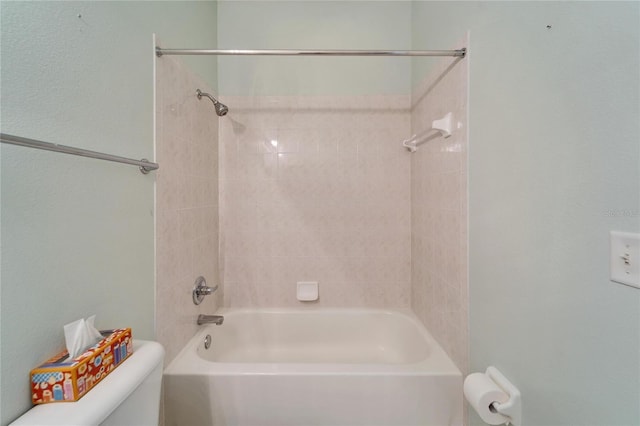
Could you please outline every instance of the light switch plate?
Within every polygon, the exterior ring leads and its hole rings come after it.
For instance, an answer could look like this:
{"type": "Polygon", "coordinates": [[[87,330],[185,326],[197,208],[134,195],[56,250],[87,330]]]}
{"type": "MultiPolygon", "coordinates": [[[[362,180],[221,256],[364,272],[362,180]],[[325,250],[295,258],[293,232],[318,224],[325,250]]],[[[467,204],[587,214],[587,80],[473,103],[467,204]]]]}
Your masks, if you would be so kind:
{"type": "Polygon", "coordinates": [[[611,280],[619,283],[638,288],[640,288],[640,234],[628,233],[624,232],[610,231],[610,276],[611,280]]]}

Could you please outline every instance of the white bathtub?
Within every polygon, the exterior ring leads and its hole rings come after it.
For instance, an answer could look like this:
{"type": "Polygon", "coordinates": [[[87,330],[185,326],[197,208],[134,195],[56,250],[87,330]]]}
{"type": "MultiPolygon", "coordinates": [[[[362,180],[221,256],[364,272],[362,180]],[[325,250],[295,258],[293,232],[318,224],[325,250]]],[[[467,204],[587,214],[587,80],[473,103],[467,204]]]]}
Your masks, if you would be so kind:
{"type": "Polygon", "coordinates": [[[223,310],[217,313],[225,316],[224,325],[205,325],[165,370],[165,425],[170,426],[209,425],[278,426],[344,425],[389,426],[412,425],[462,425],[462,374],[413,314],[378,310],[223,310]],[[207,350],[204,346],[205,335],[211,335],[211,347],[207,350]]]}

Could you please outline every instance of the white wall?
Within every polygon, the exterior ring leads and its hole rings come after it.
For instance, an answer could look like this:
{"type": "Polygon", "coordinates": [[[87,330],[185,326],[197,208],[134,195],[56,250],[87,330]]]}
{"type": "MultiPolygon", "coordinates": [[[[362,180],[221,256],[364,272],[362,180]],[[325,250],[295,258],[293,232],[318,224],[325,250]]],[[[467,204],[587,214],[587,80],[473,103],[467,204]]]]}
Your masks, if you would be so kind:
{"type": "MultiPolygon", "coordinates": [[[[408,1],[221,1],[218,7],[218,48],[223,49],[411,49],[410,11],[412,3],[408,1]]],[[[410,58],[336,57],[219,57],[219,81],[221,93],[225,95],[350,95],[373,94],[410,94],[410,58]]]]}
{"type": "Polygon", "coordinates": [[[234,108],[221,123],[221,252],[224,258],[225,307],[356,307],[407,308],[410,303],[410,251],[411,247],[410,172],[410,155],[400,144],[410,130],[409,99],[404,96],[301,96],[261,97],[225,97],[234,108]],[[302,303],[295,298],[297,281],[318,281],[319,301],[302,303]]]}
{"type": "Polygon", "coordinates": [[[218,133],[219,119],[211,101],[205,97],[199,100],[196,95],[196,88],[208,94],[214,91],[202,79],[194,75],[179,57],[163,56],[155,60],[156,108],[156,159],[163,166],[156,173],[156,339],[165,349],[165,364],[167,366],[198,330],[197,319],[198,314],[212,314],[223,302],[223,290],[218,264],[219,253],[218,158],[218,133]],[[192,292],[196,279],[202,275],[210,287],[219,286],[215,294],[204,298],[200,305],[195,305],[192,300],[192,292]]]}
{"type": "MultiPolygon", "coordinates": [[[[62,325],[75,319],[97,313],[99,327],[131,326],[136,338],[153,338],[154,272],[154,173],[143,177],[135,167],[2,144],[0,149],[2,212],[1,400],[0,424],[5,425],[30,407],[28,371],[63,347],[62,325]]],[[[216,4],[205,2],[1,2],[1,36],[2,132],[137,158],[153,158],[153,32],[183,45],[216,45],[216,4]]],[[[192,66],[215,83],[216,62],[202,58],[192,66]]]]}
{"type": "MultiPolygon", "coordinates": [[[[321,288],[320,306],[370,306],[405,307],[409,305],[409,265],[407,261],[410,248],[409,157],[400,142],[409,135],[410,58],[327,57],[225,57],[219,57],[219,88],[231,111],[221,123],[223,218],[222,222],[225,287],[225,306],[301,306],[295,298],[295,281],[319,280],[321,288]],[[263,142],[278,139],[277,148],[263,142]]],[[[406,1],[224,1],[219,3],[218,48],[226,49],[409,49],[411,41],[410,20],[411,3],[406,1]]]]}
{"type": "MultiPolygon", "coordinates": [[[[428,134],[434,120],[440,119],[450,113],[455,124],[450,137],[444,138],[437,134],[410,154],[411,226],[411,305],[413,310],[447,353],[464,375],[468,372],[469,364],[468,309],[468,193],[467,189],[468,139],[468,97],[469,61],[464,58],[430,58],[435,65],[431,72],[415,89],[412,96],[411,123],[411,134],[428,134]]],[[[465,35],[453,48],[462,48],[468,46],[468,39],[465,35]]]]}
{"type": "MultiPolygon", "coordinates": [[[[525,425],[595,424],[620,425],[640,424],[640,290],[613,283],[608,280],[608,234],[610,230],[640,232],[640,151],[639,106],[640,4],[636,2],[483,2],[471,3],[415,2],[413,12],[414,49],[424,45],[451,46],[463,31],[470,29],[470,137],[469,141],[470,247],[470,308],[471,370],[480,371],[494,364],[523,391],[525,425]]],[[[415,73],[425,66],[416,64],[415,73]]]]}

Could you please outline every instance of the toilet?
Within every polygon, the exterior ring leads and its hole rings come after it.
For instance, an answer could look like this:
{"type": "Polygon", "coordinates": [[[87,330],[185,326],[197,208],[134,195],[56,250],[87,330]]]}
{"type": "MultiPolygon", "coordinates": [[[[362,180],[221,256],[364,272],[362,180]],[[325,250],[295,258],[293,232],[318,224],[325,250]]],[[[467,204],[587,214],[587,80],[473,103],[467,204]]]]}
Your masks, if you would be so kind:
{"type": "Polygon", "coordinates": [[[111,426],[157,426],[159,419],[160,395],[163,369],[164,349],[158,342],[133,340],[133,352],[130,357],[79,400],[75,402],[42,404],[35,406],[10,425],[18,425],[45,426],[49,425],[86,426],[92,425],[111,426]]]}

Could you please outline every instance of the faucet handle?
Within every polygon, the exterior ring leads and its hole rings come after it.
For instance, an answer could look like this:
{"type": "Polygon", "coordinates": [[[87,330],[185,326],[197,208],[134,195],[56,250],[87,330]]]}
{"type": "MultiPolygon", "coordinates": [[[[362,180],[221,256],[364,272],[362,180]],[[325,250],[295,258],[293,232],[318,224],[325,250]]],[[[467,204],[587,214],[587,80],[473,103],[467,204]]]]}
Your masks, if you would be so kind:
{"type": "Polygon", "coordinates": [[[195,293],[200,296],[204,296],[209,295],[216,291],[218,288],[217,284],[215,287],[199,286],[195,287],[194,290],[195,293]]]}
{"type": "Polygon", "coordinates": [[[199,305],[203,300],[205,295],[210,295],[218,289],[218,285],[209,288],[206,284],[206,280],[203,276],[199,276],[195,281],[195,285],[193,289],[192,294],[193,301],[195,305],[199,305]]]}

